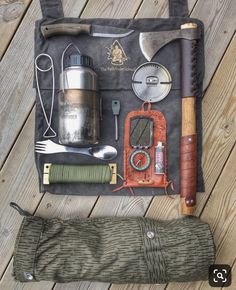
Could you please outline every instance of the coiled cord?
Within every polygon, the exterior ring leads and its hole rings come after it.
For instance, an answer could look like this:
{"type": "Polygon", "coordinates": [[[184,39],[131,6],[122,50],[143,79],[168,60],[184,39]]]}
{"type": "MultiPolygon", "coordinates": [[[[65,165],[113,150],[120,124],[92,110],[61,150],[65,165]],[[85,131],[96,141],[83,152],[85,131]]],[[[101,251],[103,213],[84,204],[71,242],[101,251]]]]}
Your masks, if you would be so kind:
{"type": "Polygon", "coordinates": [[[112,179],[112,174],[113,174],[112,170],[109,165],[68,165],[56,164],[52,164],[50,168],[49,175],[49,183],[97,183],[101,184],[110,183],[112,179]]]}

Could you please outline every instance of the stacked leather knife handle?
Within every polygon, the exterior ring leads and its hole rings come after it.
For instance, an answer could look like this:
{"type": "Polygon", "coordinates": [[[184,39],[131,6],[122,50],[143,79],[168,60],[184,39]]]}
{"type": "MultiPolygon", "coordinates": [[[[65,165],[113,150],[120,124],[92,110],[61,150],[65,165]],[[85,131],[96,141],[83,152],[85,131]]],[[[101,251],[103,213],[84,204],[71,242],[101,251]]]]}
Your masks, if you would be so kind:
{"type": "MultiPolygon", "coordinates": [[[[181,213],[185,215],[193,215],[196,207],[196,193],[197,171],[197,146],[196,123],[196,116],[195,103],[196,97],[195,95],[197,83],[196,74],[196,50],[197,40],[193,40],[181,39],[182,74],[181,72],[182,79],[181,83],[182,89],[182,132],[180,154],[180,172],[181,176],[180,181],[181,213]]],[[[189,23],[181,25],[181,29],[187,29],[192,28],[197,29],[197,24],[193,23],[189,23]]]]}

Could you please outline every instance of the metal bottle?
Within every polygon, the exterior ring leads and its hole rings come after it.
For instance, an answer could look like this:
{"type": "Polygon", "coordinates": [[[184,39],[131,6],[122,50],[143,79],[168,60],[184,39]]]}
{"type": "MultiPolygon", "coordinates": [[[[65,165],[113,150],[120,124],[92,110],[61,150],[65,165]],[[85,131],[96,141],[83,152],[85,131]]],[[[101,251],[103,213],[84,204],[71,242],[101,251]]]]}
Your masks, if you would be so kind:
{"type": "Polygon", "coordinates": [[[98,143],[100,135],[100,98],[98,94],[97,83],[97,75],[93,69],[93,64],[92,60],[89,56],[78,54],[70,55],[69,62],[69,66],[63,69],[60,76],[59,110],[59,141],[61,144],[75,146],[86,146],[98,143]]]}

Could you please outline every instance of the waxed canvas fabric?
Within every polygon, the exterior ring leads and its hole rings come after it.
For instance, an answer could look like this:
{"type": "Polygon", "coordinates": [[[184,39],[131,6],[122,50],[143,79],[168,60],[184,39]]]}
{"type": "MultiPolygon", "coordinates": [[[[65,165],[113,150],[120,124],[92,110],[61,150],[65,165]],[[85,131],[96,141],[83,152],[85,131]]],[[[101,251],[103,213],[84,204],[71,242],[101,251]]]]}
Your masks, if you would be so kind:
{"type": "Polygon", "coordinates": [[[194,217],[188,217],[167,221],[160,221],[146,218],[120,217],[95,218],[66,220],[54,219],[45,219],[38,217],[28,216],[24,218],[16,240],[14,255],[13,272],[15,279],[22,282],[33,282],[45,280],[63,283],[84,280],[114,283],[149,283],[186,282],[190,281],[207,280],[209,266],[214,263],[215,255],[215,248],[214,243],[209,225],[194,217]]]}
{"type": "MultiPolygon", "coordinates": [[[[94,67],[98,75],[100,95],[103,101],[100,144],[108,144],[117,148],[118,156],[112,162],[117,163],[119,175],[123,176],[123,154],[124,122],[128,112],[141,109],[142,101],[136,97],[132,89],[131,80],[135,69],[147,61],[140,50],[139,43],[139,32],[160,31],[179,29],[181,24],[188,22],[196,22],[198,26],[200,36],[197,47],[197,86],[196,90],[197,104],[198,163],[197,178],[197,191],[204,191],[204,186],[201,165],[202,142],[201,105],[202,86],[204,74],[204,30],[202,22],[196,19],[187,18],[187,0],[170,0],[170,18],[163,19],[157,18],[153,19],[91,19],[65,18],[63,12],[60,0],[46,1],[40,0],[44,18],[36,22],[35,31],[35,56],[41,53],[47,53],[54,59],[56,94],[52,124],[53,128],[58,132],[58,102],[60,63],[63,50],[71,42],[78,46],[81,52],[93,57],[94,67]],[[104,26],[104,34],[109,26],[120,28],[134,29],[136,32],[125,38],[101,38],[84,35],[76,36],[57,36],[45,40],[40,31],[41,24],[49,23],[86,23],[104,26]],[[126,56],[126,60],[119,66],[113,65],[108,52],[117,40],[121,46],[126,56]],[[121,100],[121,110],[119,118],[119,139],[117,143],[114,139],[115,130],[114,119],[111,108],[111,103],[115,99],[121,100]]],[[[153,104],[153,109],[162,111],[167,122],[167,168],[168,180],[172,180],[174,185],[174,191],[169,193],[180,193],[180,147],[181,125],[180,50],[180,41],[176,40],[163,47],[155,56],[152,61],[161,63],[168,69],[172,77],[173,83],[172,88],[168,96],[160,102],[153,104]]],[[[39,177],[40,192],[48,192],[56,194],[89,195],[130,195],[129,189],[113,192],[111,191],[122,184],[122,179],[117,186],[106,184],[59,184],[43,185],[43,169],[44,163],[70,164],[104,164],[105,162],[91,157],[68,153],[52,155],[34,154],[39,177]]],[[[39,81],[42,95],[46,108],[47,113],[49,114],[51,102],[50,98],[52,85],[50,75],[46,73],[39,73],[39,81]]],[[[43,140],[43,133],[47,126],[43,116],[37,91],[36,92],[36,112],[35,141],[43,140]]],[[[165,194],[163,189],[157,188],[135,188],[135,195],[158,195],[165,194]]],[[[58,143],[58,137],[54,137],[53,141],[58,143]]],[[[42,59],[40,65],[47,66],[42,59]]]]}

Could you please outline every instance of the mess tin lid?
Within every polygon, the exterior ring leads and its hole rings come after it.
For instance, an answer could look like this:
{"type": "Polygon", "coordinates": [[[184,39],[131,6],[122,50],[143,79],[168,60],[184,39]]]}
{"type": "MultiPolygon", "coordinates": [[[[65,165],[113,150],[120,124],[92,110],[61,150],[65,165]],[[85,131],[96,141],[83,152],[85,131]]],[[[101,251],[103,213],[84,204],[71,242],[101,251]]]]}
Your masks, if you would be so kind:
{"type": "Polygon", "coordinates": [[[171,89],[172,85],[172,79],[170,74],[168,70],[162,65],[158,63],[154,62],[147,62],[138,67],[135,71],[132,77],[132,85],[134,92],[137,96],[139,98],[144,101],[148,101],[152,103],[160,101],[166,97],[169,93],[171,89]]]}

